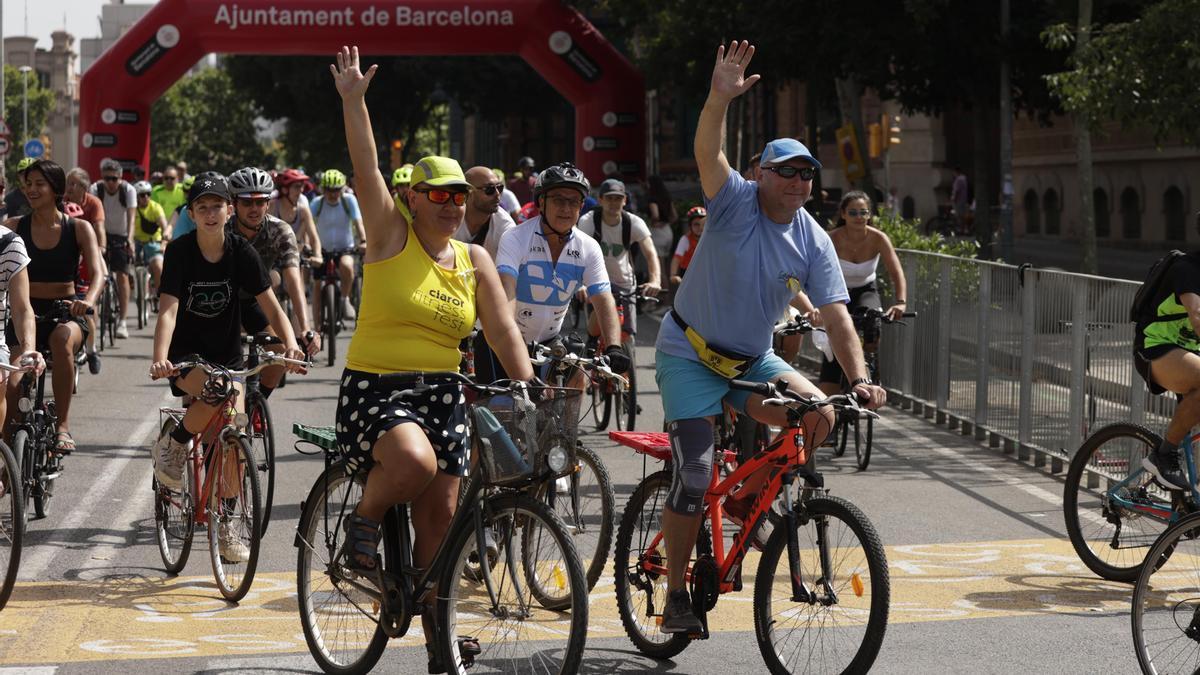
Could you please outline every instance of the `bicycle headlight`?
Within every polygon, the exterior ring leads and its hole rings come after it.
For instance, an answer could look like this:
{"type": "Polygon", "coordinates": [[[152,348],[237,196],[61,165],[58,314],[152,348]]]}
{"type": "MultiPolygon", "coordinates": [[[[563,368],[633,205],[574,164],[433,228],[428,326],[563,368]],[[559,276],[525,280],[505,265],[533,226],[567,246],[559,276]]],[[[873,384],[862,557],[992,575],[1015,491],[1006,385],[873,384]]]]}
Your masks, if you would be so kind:
{"type": "Polygon", "coordinates": [[[236,428],[240,429],[244,429],[248,427],[249,422],[249,418],[247,414],[243,412],[239,412],[234,415],[234,424],[236,428]]]}
{"type": "Polygon", "coordinates": [[[23,413],[27,413],[31,412],[33,408],[33,404],[31,399],[27,397],[21,397],[18,402],[18,407],[19,411],[23,413]]]}
{"type": "Polygon", "coordinates": [[[568,458],[566,450],[556,444],[548,453],[547,458],[547,463],[551,471],[556,474],[564,471],[567,465],[568,458]]]}

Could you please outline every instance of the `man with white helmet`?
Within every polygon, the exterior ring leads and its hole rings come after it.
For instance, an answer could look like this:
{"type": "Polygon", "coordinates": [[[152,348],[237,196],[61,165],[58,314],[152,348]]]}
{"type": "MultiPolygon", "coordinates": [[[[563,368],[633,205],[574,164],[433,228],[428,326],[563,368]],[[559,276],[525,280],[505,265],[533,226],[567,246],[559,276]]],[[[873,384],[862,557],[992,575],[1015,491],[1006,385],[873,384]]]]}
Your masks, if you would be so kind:
{"type": "Polygon", "coordinates": [[[156,289],[160,283],[163,255],[163,242],[168,240],[166,215],[162,205],[151,199],[153,187],[146,181],[138,181],[134,186],[137,197],[137,220],[134,230],[135,260],[147,266],[156,289]]]}
{"type": "MultiPolygon", "coordinates": [[[[299,269],[300,253],[295,234],[288,223],[266,213],[274,187],[274,179],[264,170],[254,167],[246,167],[229,175],[228,181],[234,204],[234,215],[226,224],[227,232],[235,233],[247,239],[258,255],[275,288],[282,284],[291,300],[299,330],[298,341],[311,357],[320,347],[319,336],[312,330],[299,269]]],[[[270,330],[267,316],[252,296],[241,295],[241,317],[243,329],[248,335],[270,330]]],[[[264,369],[260,379],[260,389],[266,398],[277,387],[284,374],[282,365],[264,369]]]]}

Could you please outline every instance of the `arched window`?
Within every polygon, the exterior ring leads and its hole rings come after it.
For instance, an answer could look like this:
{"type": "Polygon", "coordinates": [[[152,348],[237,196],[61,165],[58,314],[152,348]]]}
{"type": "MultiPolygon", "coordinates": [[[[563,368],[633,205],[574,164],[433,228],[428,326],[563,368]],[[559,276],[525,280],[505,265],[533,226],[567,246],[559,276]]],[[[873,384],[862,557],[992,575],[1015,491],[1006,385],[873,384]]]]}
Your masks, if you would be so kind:
{"type": "Polygon", "coordinates": [[[915,218],[915,201],[910,195],[903,198],[901,205],[901,216],[905,219],[910,219],[915,218]]]}
{"type": "Polygon", "coordinates": [[[1171,186],[1163,194],[1163,210],[1166,239],[1172,241],[1182,241],[1186,239],[1186,217],[1184,209],[1183,194],[1177,186],[1171,186]]]}
{"type": "Polygon", "coordinates": [[[1060,232],[1060,205],[1058,193],[1052,188],[1046,191],[1044,195],[1042,204],[1044,213],[1045,230],[1047,235],[1058,235],[1060,232]]]}
{"type": "Polygon", "coordinates": [[[1137,191],[1130,187],[1126,187],[1120,194],[1120,210],[1122,221],[1122,236],[1127,239],[1141,239],[1141,214],[1140,201],[1137,191]]]}
{"type": "Polygon", "coordinates": [[[1040,232],[1040,228],[1041,220],[1037,194],[1035,190],[1030,189],[1025,192],[1023,201],[1026,226],[1026,233],[1031,234],[1036,234],[1040,232]]]}
{"type": "Polygon", "coordinates": [[[1111,236],[1111,226],[1107,192],[1102,188],[1095,188],[1093,191],[1094,224],[1097,237],[1107,237],[1111,236]]]}

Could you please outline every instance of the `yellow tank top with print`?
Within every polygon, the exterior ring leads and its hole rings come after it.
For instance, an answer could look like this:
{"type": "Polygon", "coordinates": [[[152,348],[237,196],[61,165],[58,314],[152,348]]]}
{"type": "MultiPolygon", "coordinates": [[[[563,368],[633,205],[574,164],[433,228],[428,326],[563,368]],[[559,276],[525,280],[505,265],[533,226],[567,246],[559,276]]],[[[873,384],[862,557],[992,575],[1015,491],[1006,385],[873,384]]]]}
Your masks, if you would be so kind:
{"type": "Polygon", "coordinates": [[[372,373],[387,373],[411,371],[457,371],[460,363],[459,342],[470,334],[476,319],[476,279],[467,244],[451,240],[455,258],[455,270],[447,269],[439,265],[426,253],[410,227],[406,245],[400,253],[388,259],[364,264],[362,295],[356,329],[347,353],[347,368],[372,373]]]}

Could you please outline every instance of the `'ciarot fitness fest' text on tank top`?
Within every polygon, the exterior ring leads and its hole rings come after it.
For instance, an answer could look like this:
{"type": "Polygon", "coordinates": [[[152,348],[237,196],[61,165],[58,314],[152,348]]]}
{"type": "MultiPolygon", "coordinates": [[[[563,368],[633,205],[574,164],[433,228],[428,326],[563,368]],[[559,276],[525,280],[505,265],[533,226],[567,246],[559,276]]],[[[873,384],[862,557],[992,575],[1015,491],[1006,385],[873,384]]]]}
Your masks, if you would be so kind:
{"type": "Polygon", "coordinates": [[[463,300],[449,295],[439,289],[433,288],[424,293],[419,288],[414,292],[412,300],[416,304],[425,306],[435,311],[435,318],[438,322],[454,331],[460,331],[467,322],[463,300]]]}

